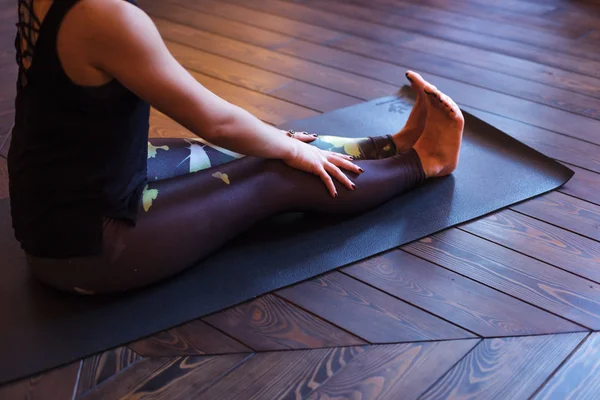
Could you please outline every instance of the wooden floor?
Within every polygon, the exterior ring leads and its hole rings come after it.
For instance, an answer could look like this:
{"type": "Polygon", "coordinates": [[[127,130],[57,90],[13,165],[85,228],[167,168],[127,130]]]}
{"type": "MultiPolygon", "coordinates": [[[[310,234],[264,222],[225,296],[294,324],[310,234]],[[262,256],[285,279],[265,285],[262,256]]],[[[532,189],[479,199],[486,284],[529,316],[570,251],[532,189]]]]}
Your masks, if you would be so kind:
{"type": "MultiPolygon", "coordinates": [[[[600,333],[600,294],[600,0],[545,0],[141,0],[141,5],[153,18],[173,54],[209,89],[272,124],[310,116],[395,92],[405,83],[404,72],[407,67],[421,72],[468,111],[502,129],[519,140],[571,167],[577,174],[559,190],[358,263],[144,339],[0,389],[0,398],[105,399],[121,398],[212,399],[512,399],[600,399],[600,333]]],[[[10,125],[14,79],[12,40],[14,1],[0,0],[0,63],[2,94],[0,101],[0,127],[10,125]]],[[[152,136],[192,136],[156,111],[152,116],[152,136]]],[[[5,161],[0,166],[0,196],[6,197],[5,161]]]]}

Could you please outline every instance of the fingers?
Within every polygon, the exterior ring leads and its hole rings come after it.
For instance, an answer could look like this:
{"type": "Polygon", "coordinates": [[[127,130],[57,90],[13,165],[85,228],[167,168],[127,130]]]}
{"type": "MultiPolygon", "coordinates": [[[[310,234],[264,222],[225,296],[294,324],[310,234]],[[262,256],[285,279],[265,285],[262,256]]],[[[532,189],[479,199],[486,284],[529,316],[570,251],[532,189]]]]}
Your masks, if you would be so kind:
{"type": "Polygon", "coordinates": [[[360,174],[364,172],[362,168],[348,160],[353,159],[352,157],[340,155],[328,155],[328,161],[335,165],[344,169],[355,173],[360,174]]]}
{"type": "Polygon", "coordinates": [[[288,131],[282,131],[285,133],[289,136],[294,138],[295,139],[305,143],[309,143],[315,141],[318,137],[319,136],[315,133],[303,132],[296,132],[292,130],[288,131]]]}
{"type": "Polygon", "coordinates": [[[296,132],[293,137],[296,139],[305,143],[309,143],[314,141],[319,137],[317,136],[319,135],[306,132],[296,132]]]}
{"type": "Polygon", "coordinates": [[[328,172],[327,172],[324,168],[319,171],[318,175],[325,184],[332,197],[337,197],[338,194],[332,179],[328,172]]]}
{"type": "Polygon", "coordinates": [[[337,166],[330,162],[325,164],[325,169],[329,174],[335,178],[350,190],[354,190],[355,189],[355,185],[337,166]]]}

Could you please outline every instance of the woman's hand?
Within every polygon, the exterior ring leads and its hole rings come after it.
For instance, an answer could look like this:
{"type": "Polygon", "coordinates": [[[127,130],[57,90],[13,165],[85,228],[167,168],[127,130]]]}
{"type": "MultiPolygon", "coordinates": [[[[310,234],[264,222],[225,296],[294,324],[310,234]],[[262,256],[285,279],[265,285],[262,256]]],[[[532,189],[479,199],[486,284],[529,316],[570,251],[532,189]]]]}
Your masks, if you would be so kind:
{"type": "Polygon", "coordinates": [[[295,143],[295,151],[289,156],[282,160],[290,167],[316,175],[324,182],[328,190],[333,197],[337,197],[337,192],[332,177],[336,179],[352,191],[356,188],[353,182],[342,172],[340,168],[359,174],[365,171],[350,161],[353,157],[337,153],[322,150],[299,141],[295,143]]]}

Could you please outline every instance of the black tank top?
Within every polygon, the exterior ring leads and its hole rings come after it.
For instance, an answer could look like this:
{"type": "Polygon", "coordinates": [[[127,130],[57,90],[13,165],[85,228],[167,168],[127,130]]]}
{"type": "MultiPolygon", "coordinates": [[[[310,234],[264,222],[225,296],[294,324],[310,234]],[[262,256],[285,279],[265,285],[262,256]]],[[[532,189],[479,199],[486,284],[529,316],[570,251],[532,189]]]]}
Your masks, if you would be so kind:
{"type": "Polygon", "coordinates": [[[107,217],[125,220],[135,224],[140,197],[146,182],[147,147],[150,106],[115,80],[98,87],[82,87],[72,82],[62,68],[57,51],[57,36],[63,18],[78,0],[55,0],[40,25],[32,11],[32,0],[19,0],[19,20],[16,44],[19,73],[15,106],[15,122],[8,160],[12,219],[16,237],[26,252],[35,256],[60,258],[95,255],[101,253],[103,218],[107,217]],[[26,51],[22,51],[21,40],[29,43],[26,51]]]}

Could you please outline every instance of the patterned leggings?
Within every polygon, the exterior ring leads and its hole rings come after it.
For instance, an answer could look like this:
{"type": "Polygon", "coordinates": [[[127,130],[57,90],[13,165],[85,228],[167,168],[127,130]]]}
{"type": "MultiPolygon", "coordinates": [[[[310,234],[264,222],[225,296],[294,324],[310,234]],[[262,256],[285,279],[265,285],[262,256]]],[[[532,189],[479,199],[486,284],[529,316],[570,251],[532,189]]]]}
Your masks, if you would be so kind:
{"type": "Polygon", "coordinates": [[[148,184],[144,190],[136,226],[114,219],[106,219],[104,226],[104,250],[101,256],[62,259],[29,257],[33,275],[58,289],[84,294],[102,293],[127,290],[159,281],[186,269],[259,221],[274,214],[292,211],[334,213],[357,213],[375,207],[422,182],[425,177],[418,155],[414,150],[397,156],[390,137],[355,139],[321,136],[311,145],[354,156],[365,172],[359,176],[350,174],[358,189],[351,191],[337,184],[339,197],[332,198],[319,178],[287,166],[281,161],[242,156],[211,145],[200,139],[151,139],[148,145],[148,184]]]}

